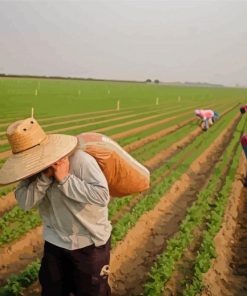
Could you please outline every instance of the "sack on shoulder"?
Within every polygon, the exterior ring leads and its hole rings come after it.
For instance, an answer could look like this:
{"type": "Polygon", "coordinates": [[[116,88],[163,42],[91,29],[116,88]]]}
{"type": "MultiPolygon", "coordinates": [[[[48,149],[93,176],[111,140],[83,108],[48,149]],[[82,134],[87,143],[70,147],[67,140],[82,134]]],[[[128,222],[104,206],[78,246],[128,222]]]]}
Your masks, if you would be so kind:
{"type": "Polygon", "coordinates": [[[98,133],[87,132],[89,133],[83,133],[77,136],[79,140],[79,149],[81,149],[95,158],[106,178],[108,183],[110,194],[113,197],[119,197],[144,191],[148,189],[150,185],[150,174],[147,168],[146,168],[125,151],[122,147],[108,137],[98,133]]]}

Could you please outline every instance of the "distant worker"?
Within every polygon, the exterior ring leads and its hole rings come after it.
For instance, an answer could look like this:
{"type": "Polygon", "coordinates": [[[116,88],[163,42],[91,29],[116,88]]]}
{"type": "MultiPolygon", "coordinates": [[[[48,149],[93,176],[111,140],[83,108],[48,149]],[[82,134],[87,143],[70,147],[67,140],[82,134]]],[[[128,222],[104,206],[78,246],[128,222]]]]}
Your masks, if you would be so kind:
{"type": "Polygon", "coordinates": [[[247,104],[246,104],[240,107],[240,113],[242,114],[246,113],[247,109],[247,104]]]}
{"type": "MultiPolygon", "coordinates": [[[[241,142],[242,147],[246,158],[247,160],[247,134],[244,134],[241,138],[240,142],[241,142]]],[[[247,175],[246,172],[244,177],[240,179],[242,182],[244,187],[247,187],[247,175]]]]}
{"type": "Polygon", "coordinates": [[[214,111],[209,109],[207,110],[201,109],[197,109],[196,111],[195,109],[195,114],[201,121],[201,123],[200,124],[203,130],[206,131],[209,129],[209,126],[212,126],[219,118],[220,117],[218,113],[214,111]]]}

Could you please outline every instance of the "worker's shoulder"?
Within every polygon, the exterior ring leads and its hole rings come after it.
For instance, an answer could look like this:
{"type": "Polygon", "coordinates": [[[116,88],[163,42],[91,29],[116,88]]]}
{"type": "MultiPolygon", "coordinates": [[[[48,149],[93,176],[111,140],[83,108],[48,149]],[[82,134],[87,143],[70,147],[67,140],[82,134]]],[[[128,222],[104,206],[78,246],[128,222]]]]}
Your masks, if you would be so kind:
{"type": "Polygon", "coordinates": [[[95,159],[93,157],[84,151],[80,149],[76,149],[74,153],[71,155],[70,160],[70,161],[78,163],[83,161],[84,162],[89,162],[93,161],[94,163],[95,159]]]}

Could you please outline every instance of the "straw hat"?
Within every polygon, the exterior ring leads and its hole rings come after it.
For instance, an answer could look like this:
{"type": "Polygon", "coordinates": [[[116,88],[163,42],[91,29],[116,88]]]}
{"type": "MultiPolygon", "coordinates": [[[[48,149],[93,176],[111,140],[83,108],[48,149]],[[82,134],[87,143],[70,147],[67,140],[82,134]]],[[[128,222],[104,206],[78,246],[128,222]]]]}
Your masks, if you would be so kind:
{"type": "Polygon", "coordinates": [[[33,175],[43,170],[71,152],[77,145],[78,141],[76,137],[72,136],[55,134],[47,135],[35,119],[31,117],[26,119],[15,122],[8,127],[6,134],[13,153],[0,169],[0,185],[6,185],[15,182],[33,175]]]}

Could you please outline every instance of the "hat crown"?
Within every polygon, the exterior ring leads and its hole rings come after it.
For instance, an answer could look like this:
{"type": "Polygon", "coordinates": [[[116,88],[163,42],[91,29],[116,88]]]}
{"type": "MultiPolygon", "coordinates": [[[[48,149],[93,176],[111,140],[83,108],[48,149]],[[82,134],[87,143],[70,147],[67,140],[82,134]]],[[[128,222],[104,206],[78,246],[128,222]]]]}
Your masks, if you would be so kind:
{"type": "Polygon", "coordinates": [[[40,144],[41,142],[45,140],[47,136],[41,127],[34,118],[29,118],[15,122],[8,127],[6,134],[13,153],[18,153],[24,151],[33,147],[40,144]]]}

